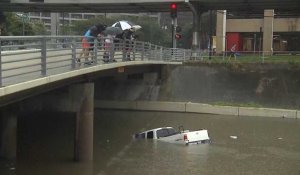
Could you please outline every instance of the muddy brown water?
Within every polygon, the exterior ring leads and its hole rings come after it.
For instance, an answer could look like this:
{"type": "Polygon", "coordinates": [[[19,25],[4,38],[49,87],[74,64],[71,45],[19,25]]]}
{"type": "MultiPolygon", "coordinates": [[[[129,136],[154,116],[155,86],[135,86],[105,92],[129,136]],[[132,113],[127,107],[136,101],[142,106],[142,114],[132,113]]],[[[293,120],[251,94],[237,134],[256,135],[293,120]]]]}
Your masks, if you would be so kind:
{"type": "Polygon", "coordinates": [[[16,174],[25,175],[69,175],[140,175],[169,174],[214,175],[218,174],[227,175],[300,175],[300,121],[296,119],[224,116],[215,115],[157,112],[96,110],[95,114],[94,153],[94,161],[88,164],[83,164],[72,161],[73,155],[73,146],[74,116],[68,115],[31,116],[20,120],[18,136],[18,159],[16,164],[1,160],[0,175],[16,174]],[[182,125],[187,129],[194,130],[202,128],[208,129],[212,144],[188,145],[190,146],[172,144],[151,140],[140,140],[136,141],[132,139],[132,134],[147,129],[164,126],[171,126],[176,127],[182,125]]]}

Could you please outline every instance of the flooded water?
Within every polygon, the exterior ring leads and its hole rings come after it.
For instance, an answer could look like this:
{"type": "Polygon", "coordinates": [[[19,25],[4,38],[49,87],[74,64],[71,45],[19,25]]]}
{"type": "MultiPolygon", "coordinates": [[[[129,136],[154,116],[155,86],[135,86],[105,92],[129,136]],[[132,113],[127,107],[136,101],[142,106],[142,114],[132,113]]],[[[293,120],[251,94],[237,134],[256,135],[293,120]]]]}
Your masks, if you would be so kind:
{"type": "Polygon", "coordinates": [[[73,116],[54,116],[45,118],[41,117],[31,117],[26,120],[22,118],[22,124],[19,125],[19,144],[17,165],[15,170],[12,164],[4,163],[0,170],[1,174],[40,175],[64,175],[68,174],[77,175],[153,175],[157,174],[176,175],[188,174],[195,175],[272,175],[300,175],[300,121],[294,119],[225,116],[197,114],[150,112],[99,110],[95,112],[94,161],[90,164],[82,164],[73,162],[73,116]],[[186,146],[167,143],[151,140],[132,140],[132,134],[144,130],[164,126],[171,126],[176,127],[182,125],[187,129],[194,130],[204,128],[208,129],[212,144],[192,145],[186,146]]]}

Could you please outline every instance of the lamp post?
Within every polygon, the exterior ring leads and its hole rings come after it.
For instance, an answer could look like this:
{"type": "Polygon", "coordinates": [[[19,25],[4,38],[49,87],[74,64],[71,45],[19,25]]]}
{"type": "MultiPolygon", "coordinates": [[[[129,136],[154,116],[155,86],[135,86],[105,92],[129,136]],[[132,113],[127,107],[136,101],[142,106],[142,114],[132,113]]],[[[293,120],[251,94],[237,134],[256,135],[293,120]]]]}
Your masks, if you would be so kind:
{"type": "Polygon", "coordinates": [[[28,22],[29,18],[27,14],[25,13],[17,13],[16,15],[21,18],[22,22],[22,34],[24,37],[25,33],[25,21],[28,22]]]}

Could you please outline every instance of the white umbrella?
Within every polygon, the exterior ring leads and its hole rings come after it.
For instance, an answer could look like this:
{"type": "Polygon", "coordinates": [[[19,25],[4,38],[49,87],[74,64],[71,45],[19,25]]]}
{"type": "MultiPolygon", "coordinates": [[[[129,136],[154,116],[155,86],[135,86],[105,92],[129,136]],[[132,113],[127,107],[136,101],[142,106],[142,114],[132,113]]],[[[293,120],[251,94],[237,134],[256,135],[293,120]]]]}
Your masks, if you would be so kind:
{"type": "Polygon", "coordinates": [[[141,26],[133,24],[132,22],[123,20],[121,21],[119,21],[113,24],[112,27],[118,27],[122,29],[123,31],[129,29],[137,30],[141,28],[141,26]]]}
{"type": "Polygon", "coordinates": [[[123,32],[121,28],[117,27],[106,27],[106,29],[102,32],[107,35],[109,34],[112,35],[117,35],[123,32]]]}
{"type": "Polygon", "coordinates": [[[133,25],[132,28],[135,32],[136,31],[142,28],[140,25],[133,25]]]}

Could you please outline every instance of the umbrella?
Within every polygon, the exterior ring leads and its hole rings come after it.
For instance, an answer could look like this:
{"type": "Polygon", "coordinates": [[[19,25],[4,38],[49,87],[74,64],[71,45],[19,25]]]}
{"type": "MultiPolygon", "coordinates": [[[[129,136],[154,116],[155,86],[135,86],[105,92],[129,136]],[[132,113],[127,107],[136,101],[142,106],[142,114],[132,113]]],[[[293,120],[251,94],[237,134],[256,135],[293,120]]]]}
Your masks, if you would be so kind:
{"type": "Polygon", "coordinates": [[[142,28],[140,25],[133,25],[132,28],[135,32],[136,31],[142,28]]]}
{"type": "Polygon", "coordinates": [[[108,35],[108,34],[111,35],[117,35],[123,32],[121,28],[117,27],[106,27],[106,28],[103,32],[103,34],[108,35]]]}
{"type": "Polygon", "coordinates": [[[141,28],[141,26],[133,24],[132,22],[123,20],[121,21],[119,21],[113,24],[112,27],[118,27],[122,29],[123,31],[129,29],[137,30],[141,28]]]}

